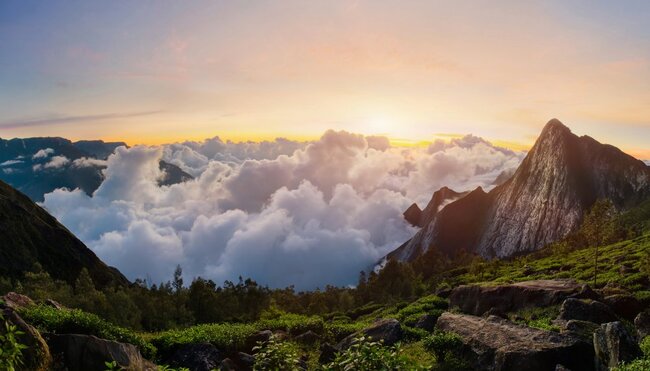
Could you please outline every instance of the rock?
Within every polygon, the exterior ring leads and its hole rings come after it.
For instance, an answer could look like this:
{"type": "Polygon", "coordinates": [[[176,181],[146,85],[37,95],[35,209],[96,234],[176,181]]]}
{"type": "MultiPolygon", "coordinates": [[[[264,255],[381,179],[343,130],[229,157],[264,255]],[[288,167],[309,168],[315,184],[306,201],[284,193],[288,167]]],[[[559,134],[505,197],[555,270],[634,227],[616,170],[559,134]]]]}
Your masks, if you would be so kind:
{"type": "Polygon", "coordinates": [[[255,363],[255,357],[252,355],[242,352],[238,352],[237,355],[238,363],[243,369],[248,370],[252,370],[255,363]]]}
{"type": "Polygon", "coordinates": [[[420,209],[416,203],[413,203],[403,214],[404,219],[411,224],[416,227],[419,227],[420,219],[422,214],[422,210],[420,209]]]}
{"type": "Polygon", "coordinates": [[[59,303],[54,300],[50,299],[46,299],[43,303],[44,305],[52,307],[59,310],[65,309],[67,308],[63,305],[59,303]]]}
{"type": "Polygon", "coordinates": [[[429,314],[425,314],[421,316],[420,316],[416,322],[412,327],[417,328],[425,330],[430,332],[434,329],[436,321],[437,321],[437,317],[429,314]]]}
{"type": "Polygon", "coordinates": [[[8,293],[0,298],[0,299],[4,304],[5,306],[10,308],[16,310],[20,308],[30,306],[35,304],[32,299],[24,295],[13,292],[8,292],[8,293]]]}
{"type": "Polygon", "coordinates": [[[319,362],[320,364],[324,364],[332,362],[335,358],[337,353],[338,353],[338,349],[330,344],[329,343],[325,343],[321,345],[320,350],[319,362]]]}
{"type": "Polygon", "coordinates": [[[567,298],[563,303],[561,307],[558,319],[563,320],[576,320],[592,322],[599,324],[616,321],[618,319],[612,309],[606,305],[597,301],[584,300],[571,298],[567,298]]]}
{"type": "Polygon", "coordinates": [[[634,321],[635,326],[640,339],[646,338],[645,337],[650,335],[650,308],[638,314],[634,321]]]}
{"type": "Polygon", "coordinates": [[[593,364],[593,350],[590,344],[584,342],[568,334],[562,334],[528,327],[516,324],[507,320],[493,316],[488,318],[445,312],[438,320],[436,327],[441,330],[458,334],[466,348],[468,348],[473,368],[483,370],[554,370],[557,364],[561,364],[571,369],[579,370],[590,369],[593,364]]]}
{"type": "Polygon", "coordinates": [[[246,339],[244,348],[243,350],[247,351],[251,351],[254,347],[259,345],[259,343],[264,343],[268,342],[273,335],[272,331],[268,330],[263,330],[255,333],[251,335],[246,339]]]}
{"type": "Polygon", "coordinates": [[[563,324],[563,331],[570,333],[579,338],[585,341],[590,344],[593,342],[593,333],[600,327],[598,324],[591,322],[579,320],[569,320],[563,324]]]}
{"type": "Polygon", "coordinates": [[[604,302],[612,308],[615,313],[626,320],[633,321],[636,316],[644,309],[642,305],[634,296],[627,294],[614,294],[616,295],[611,295],[604,298],[604,302]]]}
{"type": "Polygon", "coordinates": [[[557,365],[556,366],[554,370],[557,371],[572,371],[563,365],[559,364],[557,365]]]}
{"type": "Polygon", "coordinates": [[[515,311],[531,306],[541,307],[559,304],[567,298],[572,297],[579,297],[590,294],[588,288],[572,280],[536,280],[507,285],[492,286],[470,285],[459,286],[453,290],[449,298],[451,307],[458,307],[464,313],[480,316],[492,309],[505,313],[515,311]]]}
{"type": "Polygon", "coordinates": [[[370,337],[374,341],[383,341],[383,345],[390,346],[400,341],[403,337],[403,333],[399,321],[392,319],[387,319],[385,320],[379,320],[369,327],[358,332],[350,335],[337,344],[337,348],[343,350],[347,349],[353,343],[354,339],[360,336],[370,337]]]}
{"type": "Polygon", "coordinates": [[[609,323],[603,324],[596,331],[593,336],[593,341],[597,366],[599,370],[606,370],[609,368],[618,366],[623,362],[629,362],[643,355],[638,345],[634,339],[625,328],[622,323],[617,321],[609,323]]]}
{"type": "Polygon", "coordinates": [[[142,357],[137,347],[131,344],[117,342],[98,338],[94,336],[75,334],[47,334],[47,341],[52,353],[62,358],[68,371],[78,371],[105,370],[105,362],[110,362],[114,361],[120,366],[127,370],[140,371],[150,371],[156,370],[156,366],[142,357]]]}
{"type": "Polygon", "coordinates": [[[234,361],[229,358],[225,358],[225,359],[221,361],[219,368],[220,371],[236,371],[237,367],[234,361]]]}
{"type": "MultiPolygon", "coordinates": [[[[42,371],[49,370],[52,363],[52,357],[48,345],[35,328],[25,322],[12,307],[8,306],[2,309],[2,315],[5,320],[0,322],[0,334],[5,334],[5,329],[4,322],[7,322],[12,325],[16,326],[17,330],[24,333],[17,336],[18,342],[28,347],[22,351],[24,364],[23,365],[25,370],[29,370],[42,371]]],[[[17,302],[10,302],[4,302],[13,306],[17,305],[17,302]]],[[[20,298],[25,298],[30,299],[20,294],[20,298]]],[[[22,368],[18,368],[20,371],[22,368]]]]}
{"type": "Polygon", "coordinates": [[[319,341],[321,339],[319,335],[310,330],[308,331],[295,337],[294,340],[299,343],[307,345],[313,345],[319,341]]]}
{"type": "Polygon", "coordinates": [[[220,364],[221,354],[215,346],[209,343],[200,343],[196,344],[188,344],[180,346],[166,361],[167,364],[174,367],[184,367],[194,371],[210,371],[217,368],[220,364]]]}
{"type": "Polygon", "coordinates": [[[503,318],[507,318],[507,315],[498,309],[493,307],[494,308],[492,308],[483,314],[484,317],[495,316],[503,318]]]}

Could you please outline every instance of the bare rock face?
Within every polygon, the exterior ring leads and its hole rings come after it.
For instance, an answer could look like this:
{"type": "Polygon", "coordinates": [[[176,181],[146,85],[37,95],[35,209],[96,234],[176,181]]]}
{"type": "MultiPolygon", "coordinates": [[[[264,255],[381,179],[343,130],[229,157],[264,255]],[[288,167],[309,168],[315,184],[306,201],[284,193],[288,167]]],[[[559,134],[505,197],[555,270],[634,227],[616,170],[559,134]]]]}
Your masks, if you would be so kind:
{"type": "Polygon", "coordinates": [[[14,310],[16,310],[20,308],[25,307],[31,306],[35,304],[32,299],[24,295],[13,292],[9,292],[0,298],[0,302],[1,300],[4,304],[4,305],[14,310]]]}
{"type": "Polygon", "coordinates": [[[470,192],[457,192],[445,186],[436,191],[427,205],[424,210],[422,210],[420,219],[418,225],[422,227],[430,223],[434,219],[438,212],[442,210],[446,205],[467,195],[470,192]]]}
{"type": "Polygon", "coordinates": [[[68,371],[105,370],[105,362],[110,362],[114,361],[121,367],[126,370],[133,371],[152,371],[156,369],[155,365],[143,358],[138,349],[134,345],[101,339],[94,336],[73,334],[48,334],[48,343],[53,354],[57,356],[61,357],[68,371]]]}
{"type": "Polygon", "coordinates": [[[650,196],[650,167],[612,146],[603,144],[587,136],[578,137],[558,120],[554,119],[548,122],[535,144],[511,178],[487,193],[476,190],[445,206],[409,241],[390,254],[390,258],[411,261],[432,247],[448,254],[462,251],[475,252],[486,258],[502,258],[533,251],[564,237],[578,228],[586,211],[599,199],[610,199],[619,210],[633,207],[650,196]]]}
{"type": "Polygon", "coordinates": [[[558,319],[563,320],[575,320],[592,322],[599,324],[616,321],[617,317],[610,307],[598,301],[576,299],[574,298],[568,298],[563,302],[558,319]]]}
{"type": "Polygon", "coordinates": [[[645,311],[638,314],[634,321],[635,326],[640,339],[646,338],[645,337],[650,335],[650,309],[645,310],[645,311]]]}
{"type": "MultiPolygon", "coordinates": [[[[21,331],[23,334],[17,336],[17,341],[28,347],[22,351],[24,364],[16,369],[18,370],[43,371],[49,370],[52,363],[52,359],[48,345],[41,336],[39,332],[33,327],[25,322],[11,306],[0,306],[5,321],[12,325],[16,326],[17,330],[21,331]]],[[[0,334],[5,334],[4,321],[0,321],[0,334]]],[[[22,297],[30,299],[21,295],[22,297]]]]}
{"type": "Polygon", "coordinates": [[[420,220],[422,213],[422,211],[416,203],[413,203],[403,214],[405,220],[414,226],[419,226],[420,220]]]}
{"type": "Polygon", "coordinates": [[[519,325],[498,317],[492,316],[485,318],[467,315],[454,314],[446,312],[439,318],[436,327],[441,330],[456,333],[461,337],[463,344],[471,350],[473,361],[473,368],[479,370],[554,370],[559,363],[572,370],[590,370],[593,366],[593,349],[590,344],[584,342],[568,334],[560,334],[519,325]]]}
{"type": "Polygon", "coordinates": [[[491,310],[504,313],[535,306],[541,307],[559,304],[568,298],[590,296],[591,290],[586,286],[571,280],[534,280],[508,285],[491,286],[473,285],[463,285],[452,290],[449,299],[451,307],[457,307],[464,313],[480,316],[491,310]]]}
{"type": "Polygon", "coordinates": [[[593,336],[593,342],[596,355],[596,361],[599,370],[606,370],[610,368],[619,366],[623,362],[629,362],[643,355],[638,345],[634,339],[625,328],[621,322],[613,322],[602,324],[596,331],[593,336]]]}

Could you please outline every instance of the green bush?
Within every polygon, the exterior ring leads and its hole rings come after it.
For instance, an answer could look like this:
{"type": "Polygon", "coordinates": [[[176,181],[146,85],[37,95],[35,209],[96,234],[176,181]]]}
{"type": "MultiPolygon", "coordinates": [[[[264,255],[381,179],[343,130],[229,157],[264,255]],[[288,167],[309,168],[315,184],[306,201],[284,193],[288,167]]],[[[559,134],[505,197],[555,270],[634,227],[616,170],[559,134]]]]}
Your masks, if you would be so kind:
{"type": "Polygon", "coordinates": [[[413,370],[417,368],[408,358],[403,355],[399,346],[386,347],[380,342],[372,342],[368,339],[364,337],[356,338],[352,345],[346,350],[338,354],[333,362],[324,366],[324,370],[339,371],[368,370],[413,370]]]}
{"type": "Polygon", "coordinates": [[[403,326],[402,329],[406,341],[417,341],[426,338],[430,333],[427,331],[423,329],[410,327],[408,326],[403,326]]]}
{"type": "Polygon", "coordinates": [[[142,354],[146,357],[151,359],[156,355],[156,348],[147,342],[140,336],[128,329],[120,327],[102,319],[98,316],[93,314],[87,313],[77,309],[57,309],[49,306],[41,305],[20,308],[20,315],[28,322],[41,330],[54,333],[65,334],[69,334],[73,333],[91,335],[104,339],[133,344],[138,347],[142,354]]]}
{"type": "Polygon", "coordinates": [[[331,323],[326,323],[324,327],[324,338],[329,341],[333,342],[337,342],[350,335],[354,333],[363,329],[367,325],[362,322],[347,323],[339,322],[333,322],[331,323]]]}
{"type": "Polygon", "coordinates": [[[423,340],[425,349],[426,349],[434,354],[438,363],[443,363],[455,355],[459,354],[463,346],[462,340],[457,334],[449,332],[437,331],[423,340]]]}
{"type": "Polygon", "coordinates": [[[650,370],[650,358],[645,358],[641,359],[638,359],[630,363],[625,363],[618,367],[612,369],[612,371],[645,371],[650,370]]]}
{"type": "Polygon", "coordinates": [[[0,314],[0,323],[2,323],[4,327],[0,331],[0,370],[14,371],[16,367],[23,364],[22,355],[22,351],[28,347],[18,342],[17,337],[24,333],[20,331],[15,326],[4,320],[1,312],[0,314]]]}
{"type": "Polygon", "coordinates": [[[278,341],[273,336],[269,341],[264,343],[260,342],[253,350],[255,357],[254,370],[265,371],[275,371],[280,370],[295,371],[300,370],[300,360],[298,354],[298,350],[296,346],[289,343],[278,341]]]}
{"type": "Polygon", "coordinates": [[[171,330],[159,333],[150,340],[161,352],[166,353],[172,349],[179,345],[196,343],[209,342],[219,349],[230,351],[235,350],[243,346],[247,338],[258,330],[253,324],[239,324],[223,323],[221,324],[206,324],[193,326],[185,329],[171,330]]]}

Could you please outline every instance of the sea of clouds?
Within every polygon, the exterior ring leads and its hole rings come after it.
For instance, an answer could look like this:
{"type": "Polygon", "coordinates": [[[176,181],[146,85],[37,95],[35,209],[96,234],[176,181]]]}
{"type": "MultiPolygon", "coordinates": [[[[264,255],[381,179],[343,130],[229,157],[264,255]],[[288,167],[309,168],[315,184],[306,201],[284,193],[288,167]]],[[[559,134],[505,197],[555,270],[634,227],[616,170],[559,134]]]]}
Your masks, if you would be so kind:
{"type": "Polygon", "coordinates": [[[298,289],[355,284],[360,271],[369,268],[387,253],[411,237],[416,230],[401,217],[403,212],[413,201],[424,207],[434,191],[445,185],[462,192],[480,186],[489,189],[498,175],[517,166],[526,154],[498,147],[472,135],[446,142],[439,140],[424,148],[392,147],[385,137],[367,137],[342,131],[328,131],[317,141],[306,143],[280,139],[274,141],[234,143],[215,138],[200,142],[187,142],[155,147],[137,146],[130,148],[120,147],[106,160],[105,179],[91,197],[81,191],[60,189],[45,195],[44,206],[106,262],[118,268],[131,279],[142,278],[155,282],[169,279],[176,265],[181,264],[187,279],[199,276],[221,282],[248,276],[269,287],[294,286],[298,289]],[[158,186],[157,181],[162,175],[158,163],[162,158],[194,176],[194,180],[169,186],[158,186]]]}

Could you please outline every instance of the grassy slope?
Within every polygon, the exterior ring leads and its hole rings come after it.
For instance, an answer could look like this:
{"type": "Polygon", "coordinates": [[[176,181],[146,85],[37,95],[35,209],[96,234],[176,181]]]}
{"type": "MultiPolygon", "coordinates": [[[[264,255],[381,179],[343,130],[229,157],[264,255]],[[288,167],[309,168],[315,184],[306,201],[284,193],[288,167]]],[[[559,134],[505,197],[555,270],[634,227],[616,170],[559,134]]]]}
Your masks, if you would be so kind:
{"type": "MultiPolygon", "coordinates": [[[[85,330],[90,333],[124,341],[136,342],[149,355],[154,355],[158,347],[158,354],[168,352],[181,343],[210,342],[222,350],[239,348],[248,336],[261,329],[282,330],[294,335],[310,330],[320,334],[324,340],[333,343],[373,322],[377,318],[396,318],[401,321],[406,334],[405,343],[402,348],[405,355],[427,369],[435,366],[435,357],[425,350],[422,340],[427,335],[426,331],[411,327],[420,316],[427,313],[438,317],[448,306],[444,300],[430,294],[412,302],[392,305],[369,304],[344,313],[338,313],[322,317],[290,314],[280,314],[272,318],[245,324],[210,324],[152,334],[135,334],[128,330],[118,328],[92,315],[84,316],[81,311],[76,310],[64,316],[56,315],[53,308],[40,308],[24,313],[28,319],[44,330],[59,332],[72,327],[78,332],[85,330]]],[[[535,279],[570,278],[592,284],[594,248],[568,252],[554,251],[523,257],[510,261],[487,262],[473,267],[458,268],[447,273],[441,285],[450,287],[471,283],[494,284],[523,281],[535,279]]],[[[642,268],[650,251],[650,233],[634,239],[599,248],[600,254],[598,287],[612,281],[635,293],[638,298],[647,300],[650,296],[648,289],[648,280],[642,268]]],[[[535,309],[531,311],[513,314],[519,321],[535,327],[553,330],[548,320],[556,315],[557,308],[535,309]]],[[[315,359],[318,355],[318,347],[302,347],[303,352],[310,356],[309,365],[316,366],[315,359]]]]}

